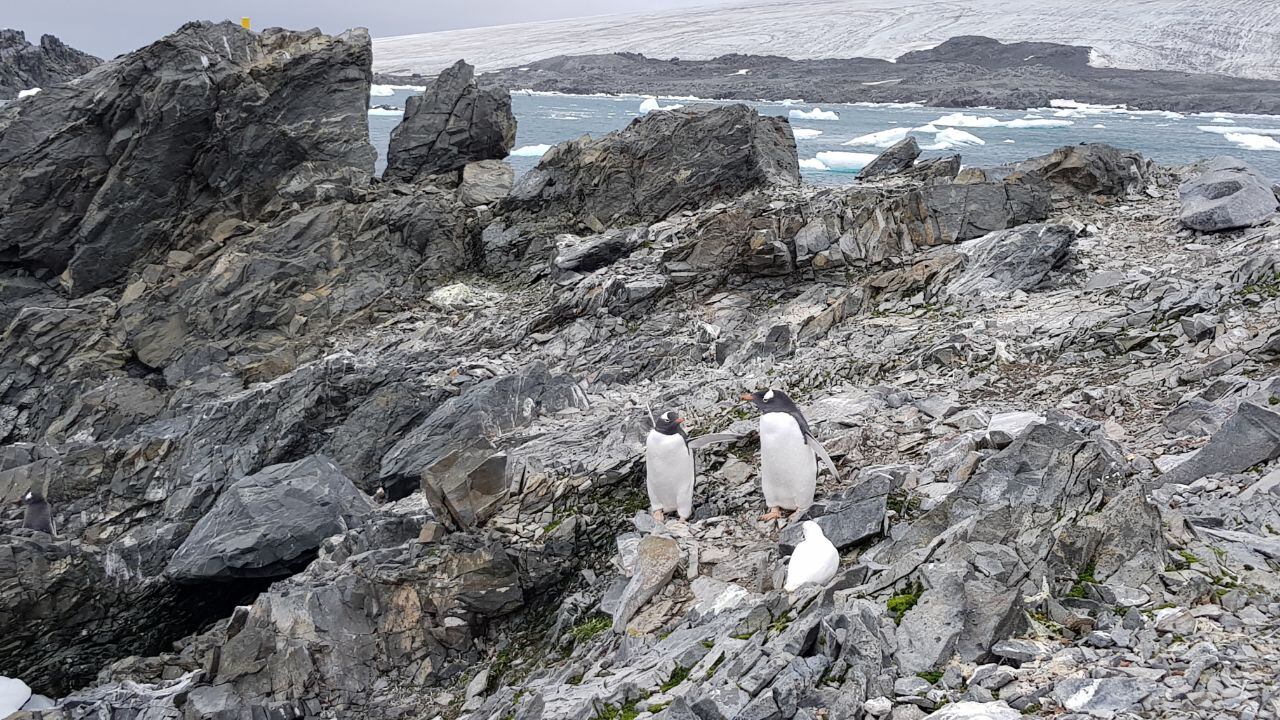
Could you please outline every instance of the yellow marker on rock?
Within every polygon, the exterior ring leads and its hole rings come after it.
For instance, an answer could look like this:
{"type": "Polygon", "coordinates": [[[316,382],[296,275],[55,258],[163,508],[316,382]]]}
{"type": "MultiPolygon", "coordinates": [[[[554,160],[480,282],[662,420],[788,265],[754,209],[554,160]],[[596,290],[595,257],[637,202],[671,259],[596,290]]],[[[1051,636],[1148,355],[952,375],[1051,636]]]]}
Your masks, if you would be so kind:
{"type": "Polygon", "coordinates": [[[246,29],[250,29],[250,17],[241,17],[241,25],[246,29]]]}

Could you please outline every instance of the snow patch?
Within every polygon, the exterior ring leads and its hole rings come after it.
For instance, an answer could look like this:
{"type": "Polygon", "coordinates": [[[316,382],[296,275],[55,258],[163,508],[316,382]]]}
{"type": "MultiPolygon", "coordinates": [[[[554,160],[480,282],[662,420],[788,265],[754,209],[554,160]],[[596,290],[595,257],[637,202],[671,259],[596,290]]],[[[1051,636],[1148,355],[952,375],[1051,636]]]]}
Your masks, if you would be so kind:
{"type": "Polygon", "coordinates": [[[893,128],[856,137],[841,144],[848,146],[870,146],[887,148],[905,139],[911,130],[910,128],[893,128]]]}
{"type": "Polygon", "coordinates": [[[1233,132],[1224,134],[1226,140],[1248,150],[1269,151],[1280,151],[1280,141],[1273,137],[1266,135],[1233,132]]]}
{"type": "Polygon", "coordinates": [[[745,76],[750,74],[751,70],[749,69],[738,69],[733,75],[741,76],[745,76]]]}
{"type": "Polygon", "coordinates": [[[36,95],[42,91],[42,89],[38,87],[34,87],[28,89],[22,90],[18,92],[17,98],[20,99],[36,95]]]}
{"type": "Polygon", "coordinates": [[[551,149],[550,144],[536,144],[519,147],[511,151],[508,155],[518,157],[540,157],[551,149]]]}
{"type": "Polygon", "coordinates": [[[792,119],[817,120],[838,121],[840,116],[835,112],[823,110],[821,107],[815,107],[812,111],[794,110],[789,111],[789,117],[792,119]]]}
{"type": "Polygon", "coordinates": [[[833,151],[817,152],[816,159],[822,163],[827,170],[835,172],[857,172],[875,159],[878,155],[874,153],[864,153],[833,151]]]}
{"type": "Polygon", "coordinates": [[[19,711],[32,695],[31,688],[26,683],[19,679],[0,676],[0,719],[19,711]]]}
{"type": "Polygon", "coordinates": [[[895,84],[900,82],[903,80],[900,78],[898,79],[891,79],[878,81],[866,82],[861,83],[862,85],[867,86],[876,86],[890,84],[895,84]]]}
{"type": "Polygon", "coordinates": [[[794,127],[792,129],[794,137],[797,139],[813,139],[823,134],[823,131],[815,129],[794,127]]]}

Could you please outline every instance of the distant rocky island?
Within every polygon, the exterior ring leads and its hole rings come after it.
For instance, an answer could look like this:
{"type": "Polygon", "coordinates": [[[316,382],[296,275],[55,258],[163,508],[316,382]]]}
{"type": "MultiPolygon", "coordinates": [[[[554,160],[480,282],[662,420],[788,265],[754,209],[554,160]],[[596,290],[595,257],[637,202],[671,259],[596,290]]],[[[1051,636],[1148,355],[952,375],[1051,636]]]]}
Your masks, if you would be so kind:
{"type": "Polygon", "coordinates": [[[41,37],[38,44],[29,43],[22,31],[10,29],[0,29],[0,100],[11,99],[23,91],[69,80],[82,74],[101,64],[101,59],[70,47],[54,36],[46,34],[41,37]]]}
{"type": "MultiPolygon", "coordinates": [[[[1050,100],[1059,99],[1154,110],[1280,114],[1280,81],[1167,71],[1130,70],[1092,67],[1088,47],[1036,42],[1001,43],[985,36],[954,37],[931,49],[906,53],[893,61],[869,58],[795,60],[774,56],[726,55],[710,60],[659,60],[632,53],[555,57],[482,75],[482,82],[507,88],[570,93],[629,93],[721,99],[765,100],[800,99],[813,103],[856,102],[893,103],[915,102],[942,107],[991,107],[1021,109],[1047,106],[1050,100]]],[[[422,84],[423,77],[381,75],[379,82],[422,84]]]]}
{"type": "MultiPolygon", "coordinates": [[[[738,103],[649,111],[615,132],[558,143],[518,180],[506,160],[517,133],[510,95],[457,60],[408,103],[379,176],[369,135],[372,41],[361,28],[338,35],[193,21],[155,43],[0,108],[0,716],[10,720],[987,720],[1210,717],[1263,720],[1280,706],[1280,196],[1260,173],[1232,157],[1167,168],[1123,147],[1075,143],[1007,166],[966,167],[959,156],[926,159],[911,136],[887,149],[845,188],[803,185],[791,122],[738,103]],[[744,411],[742,394],[782,389],[835,462],[818,477],[814,502],[787,519],[762,519],[761,415],[744,411]],[[645,449],[656,411],[676,411],[692,436],[723,432],[734,440],[700,451],[689,516],[655,519],[645,488],[645,449]],[[816,523],[841,556],[826,582],[786,587],[803,520],[816,523]]],[[[1065,73],[1080,56],[1044,47],[1052,68],[1065,73]]]]}

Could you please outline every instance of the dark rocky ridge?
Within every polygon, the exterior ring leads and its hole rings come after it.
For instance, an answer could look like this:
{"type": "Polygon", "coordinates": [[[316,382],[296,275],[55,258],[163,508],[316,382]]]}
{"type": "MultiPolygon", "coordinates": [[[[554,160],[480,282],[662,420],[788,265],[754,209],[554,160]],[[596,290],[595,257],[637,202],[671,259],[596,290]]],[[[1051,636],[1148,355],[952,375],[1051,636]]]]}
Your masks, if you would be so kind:
{"type": "MultiPolygon", "coordinates": [[[[101,287],[83,295],[16,261],[0,267],[0,501],[39,487],[51,501],[61,536],[20,529],[20,512],[0,509],[0,670],[60,696],[57,708],[21,720],[338,718],[786,720],[947,717],[977,708],[992,717],[1096,715],[1266,717],[1277,694],[1280,528],[1280,222],[1237,162],[1171,170],[1109,145],[1074,145],[1008,167],[959,170],[959,160],[911,166],[900,151],[877,165],[900,171],[842,188],[800,187],[787,123],[734,106],[653,113],[614,134],[562,144],[545,158],[540,183],[503,198],[500,160],[480,160],[443,179],[408,168],[405,182],[369,178],[362,130],[343,110],[367,99],[366,40],[271,31],[244,39],[293,37],[252,73],[293,128],[310,128],[338,157],[298,164],[268,204],[220,202],[153,218],[167,229],[142,256],[105,255],[101,287]],[[740,390],[766,384],[787,388],[841,467],[840,481],[822,474],[814,516],[845,549],[843,567],[827,587],[780,591],[794,530],[759,522],[755,418],[741,414],[740,390]],[[740,441],[702,453],[693,519],[659,525],[645,511],[641,463],[649,406],[678,408],[694,432],[733,431],[740,441]],[[1204,195],[1250,210],[1249,228],[1195,232],[1180,218],[1179,185],[1189,200],[1204,195]],[[275,580],[255,598],[228,596],[249,576],[275,580]],[[330,105],[311,98],[316,74],[349,80],[324,85],[330,105]]],[[[207,105],[139,105],[137,123],[200,144],[207,105]]],[[[36,106],[20,102],[0,131],[32,167],[69,171],[63,150],[10,131],[36,106]]],[[[216,45],[225,28],[198,24],[117,63],[144,72],[176,45],[216,45]]],[[[196,54],[164,67],[179,91],[202,95],[207,70],[196,54]]],[[[25,218],[81,216],[37,193],[25,218]]],[[[148,155],[123,153],[113,170],[123,175],[155,169],[148,155]]],[[[24,178],[0,175],[0,196],[15,197],[24,178]]],[[[214,117],[255,107],[234,94],[214,117]]],[[[440,97],[421,112],[448,113],[452,101],[440,97]]]]}
{"type": "Polygon", "coordinates": [[[54,35],[42,35],[38,45],[30,44],[20,30],[0,29],[0,100],[15,98],[20,91],[38,87],[44,89],[54,84],[64,82],[87,72],[102,63],[100,59],[67,46],[54,35]]]}
{"type": "Polygon", "coordinates": [[[1280,114],[1280,82],[1164,71],[1140,71],[1089,67],[1087,48],[1044,43],[1000,43],[988,37],[957,36],[930,50],[907,53],[894,62],[876,59],[794,60],[782,57],[728,55],[708,61],[655,60],[634,53],[555,57],[484,75],[480,80],[506,88],[575,93],[632,93],[746,100],[800,98],[812,103],[851,102],[920,102],[932,106],[955,107],[987,106],[1019,109],[1048,106],[1050,100],[1061,98],[1100,104],[1125,104],[1133,108],[1196,112],[1218,111],[1280,114]],[[746,76],[735,74],[741,69],[751,70],[746,76]]]}

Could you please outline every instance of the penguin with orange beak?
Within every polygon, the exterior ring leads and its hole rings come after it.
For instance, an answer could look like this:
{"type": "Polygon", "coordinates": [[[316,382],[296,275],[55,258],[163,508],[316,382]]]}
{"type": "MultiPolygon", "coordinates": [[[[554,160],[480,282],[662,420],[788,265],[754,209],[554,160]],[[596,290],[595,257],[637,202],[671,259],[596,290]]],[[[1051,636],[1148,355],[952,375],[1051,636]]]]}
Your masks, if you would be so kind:
{"type": "Polygon", "coordinates": [[[654,418],[654,426],[648,434],[646,445],[646,479],[651,511],[656,521],[664,522],[666,512],[676,512],[681,520],[687,520],[692,514],[693,488],[695,476],[693,450],[689,445],[689,439],[683,427],[684,420],[672,409],[654,418]]]}
{"type": "Polygon", "coordinates": [[[761,412],[759,431],[761,459],[761,486],[769,511],[761,517],[762,522],[780,519],[784,510],[803,511],[813,503],[816,486],[817,460],[821,459],[833,476],[839,478],[834,464],[825,450],[813,435],[803,414],[784,391],[769,389],[741,395],[741,399],[755,405],[761,412]]]}

